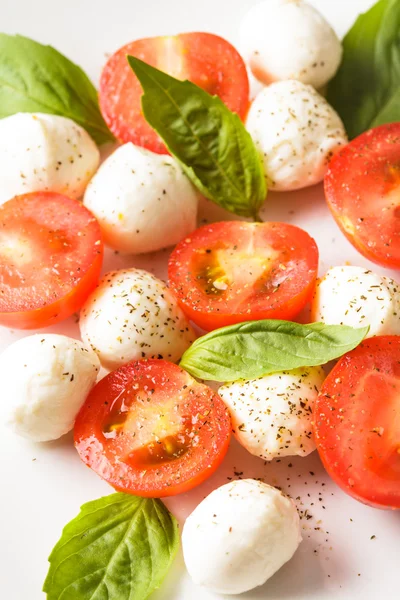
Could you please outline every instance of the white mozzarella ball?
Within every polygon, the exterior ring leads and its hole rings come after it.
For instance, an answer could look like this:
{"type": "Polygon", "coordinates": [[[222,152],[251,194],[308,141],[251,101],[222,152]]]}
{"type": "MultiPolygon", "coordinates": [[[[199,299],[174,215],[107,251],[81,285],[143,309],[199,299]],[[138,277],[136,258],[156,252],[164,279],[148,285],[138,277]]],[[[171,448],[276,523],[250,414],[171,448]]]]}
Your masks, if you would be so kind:
{"type": "Polygon", "coordinates": [[[271,85],[260,92],[249,109],[246,126],[254,141],[263,161],[270,190],[278,191],[290,191],[313,185],[323,180],[331,157],[348,141],[342,121],[332,107],[312,87],[296,81],[282,81],[271,85]]]}
{"type": "Polygon", "coordinates": [[[118,251],[135,254],[150,252],[174,245],[196,228],[198,193],[173,157],[154,153],[136,146],[131,143],[127,143],[119,148],[105,161],[88,186],[84,198],[84,204],[98,218],[103,234],[105,243],[118,251]]]}
{"type": "Polygon", "coordinates": [[[82,308],[80,319],[80,327],[82,338],[98,355],[103,366],[114,369],[130,361],[145,358],[162,358],[176,363],[195,338],[195,334],[187,319],[165,283],[146,271],[137,269],[131,269],[107,273],[82,308]]]}
{"type": "Polygon", "coordinates": [[[312,6],[302,0],[267,0],[252,7],[243,20],[240,32],[242,52],[255,77],[266,84],[276,81],[294,79],[317,88],[323,87],[335,74],[340,64],[342,56],[342,46],[335,32],[321,14],[312,6]]]}
{"type": "Polygon", "coordinates": [[[278,490],[259,481],[249,479],[230,482],[215,490],[200,503],[186,521],[182,535],[182,544],[185,563],[191,577],[195,583],[217,593],[226,594],[237,594],[245,592],[263,584],[292,557],[301,541],[299,517],[294,503],[278,490]]]}
{"type": "Polygon", "coordinates": [[[400,285],[390,278],[376,274],[369,270],[362,267],[352,266],[340,266],[329,269],[323,278],[318,281],[312,304],[312,321],[323,322],[330,325],[347,325],[355,328],[360,327],[371,326],[367,337],[379,335],[400,335],[400,285]]]}
{"type": "Polygon", "coordinates": [[[57,439],[72,429],[78,412],[95,383],[100,366],[97,356],[79,341],[62,335],[50,334],[38,334],[23,338],[9,346],[0,356],[0,377],[2,385],[2,400],[0,410],[6,423],[18,434],[33,441],[42,442],[57,439]]]}
{"type": "Polygon", "coordinates": [[[305,456],[315,450],[315,444],[312,432],[312,409],[325,376],[322,367],[308,367],[285,372],[277,372],[251,381],[239,381],[226,384],[218,390],[230,413],[235,437],[250,453],[265,460],[294,455],[305,456]]]}
{"type": "Polygon", "coordinates": [[[60,193],[76,199],[82,196],[87,184],[99,165],[100,155],[97,146],[85,130],[70,119],[59,116],[37,113],[19,113],[0,120],[0,204],[18,195],[38,191],[50,191],[60,193]]]}

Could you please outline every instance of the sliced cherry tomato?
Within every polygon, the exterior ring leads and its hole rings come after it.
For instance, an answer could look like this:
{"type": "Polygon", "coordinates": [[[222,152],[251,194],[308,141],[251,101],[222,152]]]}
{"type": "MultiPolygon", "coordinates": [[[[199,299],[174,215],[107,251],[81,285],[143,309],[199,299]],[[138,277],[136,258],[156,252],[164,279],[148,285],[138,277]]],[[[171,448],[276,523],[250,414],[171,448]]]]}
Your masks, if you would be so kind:
{"type": "Polygon", "coordinates": [[[400,268],[400,122],[387,125],[383,125],[367,132],[355,139],[332,158],[325,180],[325,191],[327,200],[334,217],[342,231],[359,252],[372,261],[386,267],[400,268]]]}
{"type": "Polygon", "coordinates": [[[369,339],[341,359],[334,368],[324,383],[314,409],[314,431],[319,454],[329,474],[343,490],[361,502],[381,508],[400,508],[400,336],[383,336],[369,339]]]}
{"type": "Polygon", "coordinates": [[[209,330],[244,321],[264,319],[291,319],[298,314],[309,300],[314,288],[318,266],[318,250],[315,242],[303,229],[284,223],[253,223],[230,221],[203,226],[178,244],[171,255],[168,270],[170,285],[176,294],[182,308],[190,319],[200,327],[209,330]]]}
{"type": "Polygon", "coordinates": [[[231,429],[230,419],[223,401],[211,388],[199,383],[178,366],[163,360],[150,359],[132,362],[109,374],[95,386],[78,415],[75,425],[75,444],[81,459],[99,475],[118,490],[146,497],[162,497],[179,494],[199,485],[212,474],[223,460],[229,445],[231,429]]]}
{"type": "Polygon", "coordinates": [[[56,193],[46,192],[37,192],[18,196],[0,206],[0,324],[21,329],[28,329],[46,327],[69,317],[80,308],[97,283],[102,265],[103,247],[99,224],[92,214],[77,201],[56,193]]]}
{"type": "Polygon", "coordinates": [[[160,138],[144,119],[141,108],[142,87],[127,62],[127,55],[132,55],[165,72],[181,80],[188,79],[211,94],[219,96],[233,112],[237,113],[243,119],[247,112],[249,104],[249,83],[245,63],[234,47],[224,39],[208,33],[187,33],[174,36],[165,36],[142,39],[130,43],[118,50],[107,62],[102,73],[100,84],[100,107],[106,122],[116,137],[123,142],[132,142],[158,153],[167,153],[167,149],[160,138]]]}

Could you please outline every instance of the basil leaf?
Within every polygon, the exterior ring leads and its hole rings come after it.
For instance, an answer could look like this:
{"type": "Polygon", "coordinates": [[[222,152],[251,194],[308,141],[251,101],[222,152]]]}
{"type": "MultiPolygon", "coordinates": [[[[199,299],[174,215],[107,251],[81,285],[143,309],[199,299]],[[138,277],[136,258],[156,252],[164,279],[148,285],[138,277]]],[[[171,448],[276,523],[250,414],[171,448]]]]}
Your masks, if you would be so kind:
{"type": "Polygon", "coordinates": [[[188,176],[201,192],[205,196],[229,211],[243,217],[252,217],[258,220],[258,212],[265,200],[267,193],[266,182],[261,161],[251,137],[238,116],[230,111],[218,97],[210,95],[199,87],[188,81],[180,81],[154,68],[133,56],[128,56],[129,64],[138,78],[143,88],[142,105],[143,114],[150,125],[161,137],[171,153],[179,160],[188,176]]]}
{"type": "Polygon", "coordinates": [[[160,500],[137,497],[121,493],[116,493],[82,505],[80,514],[66,525],[60,539],[54,548],[49,558],[50,566],[43,590],[47,595],[47,600],[143,600],[158,588],[171,565],[179,545],[178,527],[174,518],[160,500]]]}
{"type": "Polygon", "coordinates": [[[0,119],[21,112],[39,112],[68,117],[86,129],[93,139],[99,144],[114,140],[99,111],[97,93],[93,85],[82,69],[65,57],[52,47],[40,44],[28,38],[18,35],[13,36],[0,33],[0,119]]]}
{"type": "Polygon", "coordinates": [[[274,372],[308,366],[322,365],[341,356],[356,347],[364,338],[369,331],[369,327],[358,329],[340,325],[326,325],[322,323],[314,323],[307,325],[278,320],[263,320],[237,324],[219,329],[197,339],[181,358],[180,366],[192,375],[202,379],[223,382],[235,381],[241,379],[253,379],[274,372]]]}
{"type": "Polygon", "coordinates": [[[365,131],[379,125],[400,120],[400,0],[380,0],[367,12],[359,16],[354,25],[343,40],[344,49],[343,62],[335,77],[329,84],[327,99],[337,111],[344,122],[349,137],[353,138],[365,131]]]}

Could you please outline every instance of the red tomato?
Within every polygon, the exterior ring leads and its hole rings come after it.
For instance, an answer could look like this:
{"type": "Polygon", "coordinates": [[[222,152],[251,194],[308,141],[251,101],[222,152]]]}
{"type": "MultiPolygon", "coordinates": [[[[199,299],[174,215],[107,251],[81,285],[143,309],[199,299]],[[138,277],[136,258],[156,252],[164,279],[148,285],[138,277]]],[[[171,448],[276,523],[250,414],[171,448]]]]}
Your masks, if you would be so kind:
{"type": "Polygon", "coordinates": [[[99,225],[91,213],[77,201],[56,193],[46,192],[37,192],[18,196],[0,206],[0,324],[21,329],[28,329],[46,327],[67,318],[80,308],[97,283],[102,265],[103,247],[99,225]]]}
{"type": "Polygon", "coordinates": [[[399,204],[400,186],[400,122],[387,125],[383,125],[367,132],[355,139],[332,158],[325,180],[325,191],[327,200],[334,217],[342,231],[359,252],[372,261],[386,267],[400,268],[400,208],[399,204]]]}
{"type": "Polygon", "coordinates": [[[291,319],[298,314],[309,300],[314,288],[318,266],[318,250],[315,242],[303,229],[284,223],[250,223],[239,221],[229,221],[203,226],[178,244],[170,257],[168,273],[170,285],[176,294],[182,308],[191,320],[206,331],[240,322],[263,319],[291,319]]]}
{"type": "Polygon", "coordinates": [[[188,79],[211,94],[219,96],[233,112],[237,112],[243,120],[247,112],[249,103],[249,82],[244,61],[234,47],[224,39],[208,33],[187,33],[174,36],[153,37],[135,41],[123,47],[110,57],[103,70],[100,83],[100,107],[106,122],[116,137],[123,142],[132,142],[158,153],[167,153],[167,149],[158,135],[145,121],[141,108],[142,87],[127,62],[127,54],[132,55],[165,72],[181,80],[188,79]]]}
{"type": "Polygon", "coordinates": [[[361,502],[380,508],[400,508],[400,336],[382,336],[367,340],[339,361],[324,383],[314,409],[314,431],[319,454],[329,474],[343,490],[361,502]]]}
{"type": "Polygon", "coordinates": [[[118,490],[146,497],[162,497],[179,494],[199,485],[213,473],[223,460],[229,445],[231,429],[230,417],[221,398],[208,387],[199,383],[178,366],[163,360],[150,359],[131,362],[108,375],[95,386],[78,415],[75,425],[75,444],[81,459],[99,475],[118,490]]]}

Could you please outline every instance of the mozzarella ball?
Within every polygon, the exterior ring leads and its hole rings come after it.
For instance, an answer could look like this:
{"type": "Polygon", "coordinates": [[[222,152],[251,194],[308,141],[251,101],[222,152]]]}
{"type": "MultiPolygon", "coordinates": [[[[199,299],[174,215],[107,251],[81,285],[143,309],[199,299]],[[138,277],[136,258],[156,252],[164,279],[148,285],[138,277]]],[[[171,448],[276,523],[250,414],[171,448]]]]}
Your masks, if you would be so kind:
{"type": "Polygon", "coordinates": [[[187,519],[182,532],[182,545],[185,563],[189,573],[194,582],[216,593],[227,594],[240,594],[263,584],[292,557],[301,541],[299,517],[294,503],[278,490],[259,481],[249,479],[230,482],[215,490],[201,502],[187,519]]]}
{"type": "Polygon", "coordinates": [[[43,442],[57,439],[73,428],[75,419],[88,394],[95,383],[100,366],[97,356],[80,342],[62,335],[50,334],[38,334],[23,338],[9,346],[0,356],[0,378],[2,385],[2,400],[0,408],[5,422],[19,435],[36,442],[43,442]]]}
{"type": "Polygon", "coordinates": [[[281,80],[293,79],[320,89],[335,75],[342,58],[342,46],[335,32],[324,18],[313,6],[301,0],[267,0],[252,7],[243,20],[240,33],[242,53],[256,78],[266,84],[281,80]]]}
{"type": "Polygon", "coordinates": [[[82,308],[80,319],[80,327],[82,338],[98,355],[103,366],[110,369],[114,369],[130,361],[145,358],[162,358],[176,363],[195,338],[195,334],[187,319],[165,283],[146,271],[137,269],[130,269],[107,273],[82,308]]]}
{"type": "Polygon", "coordinates": [[[265,460],[294,455],[305,456],[316,450],[312,432],[312,409],[325,376],[322,367],[308,367],[284,372],[278,372],[253,380],[228,383],[220,388],[219,392],[230,413],[235,437],[250,453],[265,460]]]}
{"type": "Polygon", "coordinates": [[[100,155],[97,146],[85,130],[70,119],[59,116],[37,113],[19,113],[0,120],[0,204],[17,195],[38,191],[52,191],[77,199],[82,196],[87,184],[99,165],[100,155]]]}
{"type": "Polygon", "coordinates": [[[378,275],[363,267],[351,266],[340,266],[329,269],[323,278],[318,281],[312,303],[312,321],[323,322],[330,325],[346,325],[357,328],[370,325],[370,330],[366,337],[372,337],[378,335],[400,335],[400,285],[390,278],[378,275]]]}
{"type": "Polygon", "coordinates": [[[131,143],[127,143],[116,150],[103,164],[90,183],[85,193],[84,204],[98,218],[106,244],[119,251],[134,254],[150,252],[174,245],[196,228],[198,193],[173,157],[154,153],[136,146],[131,143]]]}
{"type": "Polygon", "coordinates": [[[267,87],[258,94],[250,108],[247,119],[247,128],[253,139],[264,163],[269,189],[276,191],[290,191],[313,185],[323,180],[331,157],[348,141],[342,121],[328,102],[310,86],[294,81],[283,81],[267,87]]]}

